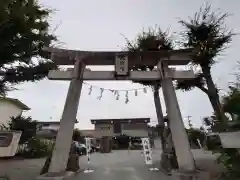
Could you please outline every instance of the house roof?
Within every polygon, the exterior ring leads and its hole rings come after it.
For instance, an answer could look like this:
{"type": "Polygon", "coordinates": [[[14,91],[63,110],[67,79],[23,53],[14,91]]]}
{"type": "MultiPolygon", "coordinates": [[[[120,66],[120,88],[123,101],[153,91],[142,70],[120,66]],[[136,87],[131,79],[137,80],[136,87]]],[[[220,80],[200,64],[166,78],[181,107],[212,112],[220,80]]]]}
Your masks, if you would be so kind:
{"type": "Polygon", "coordinates": [[[57,134],[57,130],[49,129],[42,129],[44,130],[40,130],[36,132],[37,137],[46,138],[51,138],[49,139],[53,138],[56,138],[57,134]]]}
{"type": "Polygon", "coordinates": [[[93,124],[101,124],[108,123],[106,124],[113,123],[148,123],[150,122],[150,118],[122,118],[120,119],[92,119],[91,122],[93,124]]]}
{"type": "Polygon", "coordinates": [[[0,101],[6,101],[10,102],[15,105],[22,109],[23,110],[30,110],[30,108],[22,102],[20,100],[12,98],[4,97],[0,97],[0,101]]]}
{"type": "Polygon", "coordinates": [[[85,130],[80,130],[81,134],[84,136],[91,136],[95,137],[97,132],[95,131],[97,130],[92,129],[89,129],[85,130]]]}
{"type": "MultiPolygon", "coordinates": [[[[37,121],[38,124],[56,124],[54,125],[59,124],[60,126],[60,121],[37,121]]],[[[75,123],[79,123],[78,122],[77,118],[75,123]]]]}
{"type": "Polygon", "coordinates": [[[36,123],[41,124],[60,124],[60,121],[39,121],[36,123]]]}

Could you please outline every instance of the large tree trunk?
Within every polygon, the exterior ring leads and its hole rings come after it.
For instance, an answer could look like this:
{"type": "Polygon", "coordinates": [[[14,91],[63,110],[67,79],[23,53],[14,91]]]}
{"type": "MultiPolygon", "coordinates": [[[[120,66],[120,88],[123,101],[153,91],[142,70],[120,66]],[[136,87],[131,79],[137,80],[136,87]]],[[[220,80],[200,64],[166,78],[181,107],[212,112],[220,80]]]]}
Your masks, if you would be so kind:
{"type": "Polygon", "coordinates": [[[163,134],[164,130],[164,119],[162,110],[161,103],[159,95],[159,88],[156,86],[154,86],[154,100],[155,106],[158,122],[158,124],[160,128],[158,131],[160,136],[162,148],[162,149],[164,153],[165,148],[165,144],[164,133],[163,134]]]}
{"type": "Polygon", "coordinates": [[[221,123],[220,128],[221,131],[224,131],[226,127],[226,121],[227,119],[225,115],[221,105],[220,100],[217,89],[215,86],[211,75],[210,68],[202,67],[202,69],[204,76],[205,77],[208,90],[208,92],[207,94],[209,98],[211,104],[215,113],[217,118],[220,122],[221,123]]]}

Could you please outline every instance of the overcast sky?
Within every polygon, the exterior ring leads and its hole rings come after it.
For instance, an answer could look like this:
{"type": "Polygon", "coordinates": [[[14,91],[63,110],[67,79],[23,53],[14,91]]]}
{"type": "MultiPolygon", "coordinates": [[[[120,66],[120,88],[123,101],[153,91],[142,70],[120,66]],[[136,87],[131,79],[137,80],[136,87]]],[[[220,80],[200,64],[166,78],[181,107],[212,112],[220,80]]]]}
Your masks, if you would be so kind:
{"type": "MultiPolygon", "coordinates": [[[[53,8],[57,11],[52,16],[51,20],[52,30],[59,25],[55,33],[61,42],[63,47],[74,49],[89,50],[118,50],[125,45],[125,41],[123,35],[130,39],[134,39],[139,32],[144,28],[153,27],[157,24],[164,30],[170,28],[172,32],[178,32],[182,30],[178,22],[179,19],[186,19],[195,13],[205,1],[200,0],[196,1],[190,0],[100,0],[80,0],[76,1],[70,0],[40,0],[41,4],[53,8]]],[[[88,96],[88,85],[83,85],[83,88],[77,117],[79,122],[76,126],[81,129],[86,129],[93,128],[89,119],[98,118],[121,118],[144,117],[150,117],[153,124],[156,122],[156,113],[151,88],[146,94],[141,90],[135,98],[134,92],[129,92],[129,96],[130,102],[125,105],[124,92],[120,92],[120,99],[117,101],[110,91],[104,91],[101,101],[97,99],[100,93],[100,88],[93,88],[92,94],[88,96]]],[[[18,98],[32,109],[24,115],[28,116],[32,116],[33,119],[41,121],[60,121],[69,83],[56,81],[43,80],[35,83],[27,83],[17,86],[20,90],[8,93],[10,97],[18,98]]],[[[179,102],[182,115],[185,120],[187,116],[192,116],[193,123],[197,126],[201,126],[201,117],[207,116],[212,114],[212,108],[206,95],[198,89],[187,92],[176,91],[179,102]]],[[[233,42],[228,50],[218,59],[222,61],[215,65],[213,71],[213,76],[215,81],[221,89],[227,90],[228,83],[235,78],[231,75],[235,70],[236,62],[239,56],[238,52],[240,45],[240,38],[235,36],[233,42]]],[[[215,9],[219,8],[224,12],[228,12],[234,15],[228,18],[227,25],[236,32],[239,32],[240,26],[239,21],[240,17],[239,4],[237,0],[228,1],[220,0],[206,1],[211,3],[215,9]]],[[[123,90],[141,88],[142,86],[128,82],[93,82],[86,82],[101,87],[111,89],[123,90]]],[[[165,114],[165,107],[162,95],[161,97],[164,112],[165,114]]]]}

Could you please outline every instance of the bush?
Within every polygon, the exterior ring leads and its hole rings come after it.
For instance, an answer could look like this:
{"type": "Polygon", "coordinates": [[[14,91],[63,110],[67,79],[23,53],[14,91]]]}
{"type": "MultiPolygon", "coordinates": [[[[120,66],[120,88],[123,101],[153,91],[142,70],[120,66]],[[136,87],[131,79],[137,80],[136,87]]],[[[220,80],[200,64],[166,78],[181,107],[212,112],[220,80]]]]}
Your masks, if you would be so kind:
{"type": "Polygon", "coordinates": [[[41,139],[37,138],[31,138],[26,144],[26,146],[17,153],[17,156],[20,156],[26,158],[38,158],[45,157],[50,155],[53,148],[53,144],[46,143],[46,142],[41,139]]]}
{"type": "Polygon", "coordinates": [[[7,127],[3,127],[8,130],[21,131],[22,133],[20,139],[19,144],[24,144],[30,140],[31,138],[36,136],[37,124],[37,122],[31,119],[33,118],[30,117],[19,116],[15,117],[11,117],[11,121],[8,123],[7,127]]]}
{"type": "Polygon", "coordinates": [[[221,154],[219,158],[218,157],[218,162],[219,162],[224,165],[225,169],[225,170],[221,175],[222,179],[227,180],[239,180],[240,174],[240,170],[239,172],[240,166],[240,155],[238,150],[236,149],[221,149],[221,154]]]}
{"type": "Polygon", "coordinates": [[[194,128],[189,128],[191,129],[186,129],[190,144],[191,144],[191,147],[196,147],[200,148],[198,143],[198,139],[202,145],[204,144],[205,136],[204,131],[203,133],[200,129],[194,128]]]}

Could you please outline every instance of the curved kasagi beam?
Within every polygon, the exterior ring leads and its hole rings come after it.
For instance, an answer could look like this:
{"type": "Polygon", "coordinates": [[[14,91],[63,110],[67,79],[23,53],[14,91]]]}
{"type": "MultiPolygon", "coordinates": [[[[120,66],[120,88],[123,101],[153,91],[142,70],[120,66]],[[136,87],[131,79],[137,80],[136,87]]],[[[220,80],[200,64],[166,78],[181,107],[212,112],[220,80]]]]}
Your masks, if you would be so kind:
{"type": "Polygon", "coordinates": [[[77,59],[82,59],[86,65],[114,65],[116,56],[121,55],[127,55],[129,60],[129,67],[131,67],[139,65],[143,65],[154,66],[161,60],[166,61],[170,65],[184,65],[188,64],[191,60],[191,56],[193,53],[192,49],[169,50],[169,51],[164,50],[162,51],[149,51],[139,52],[117,51],[91,51],[73,50],[54,48],[49,47],[42,50],[49,53],[49,58],[53,61],[59,65],[73,65],[77,59]]]}

